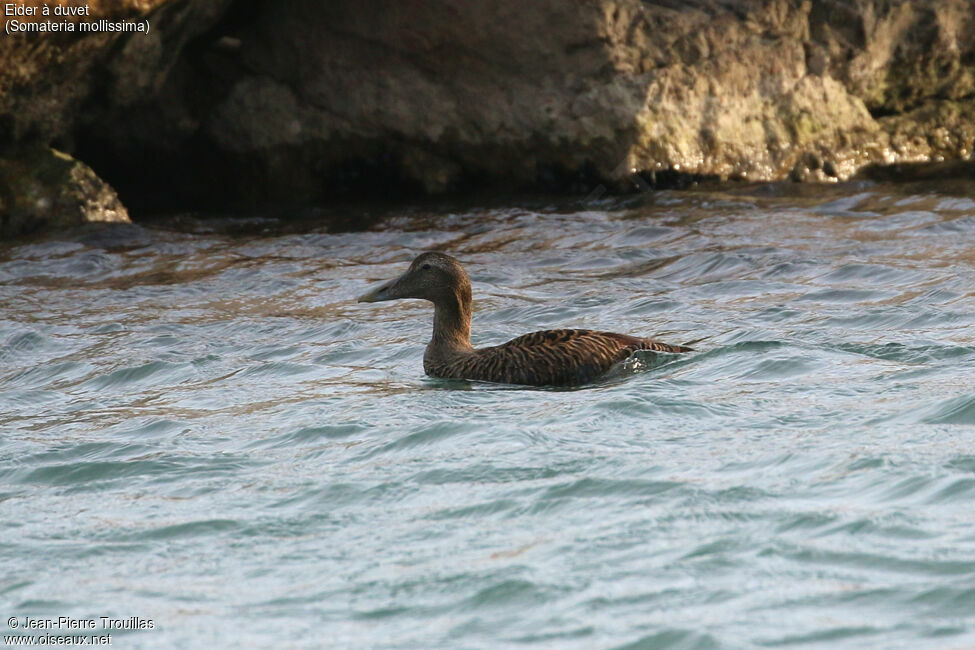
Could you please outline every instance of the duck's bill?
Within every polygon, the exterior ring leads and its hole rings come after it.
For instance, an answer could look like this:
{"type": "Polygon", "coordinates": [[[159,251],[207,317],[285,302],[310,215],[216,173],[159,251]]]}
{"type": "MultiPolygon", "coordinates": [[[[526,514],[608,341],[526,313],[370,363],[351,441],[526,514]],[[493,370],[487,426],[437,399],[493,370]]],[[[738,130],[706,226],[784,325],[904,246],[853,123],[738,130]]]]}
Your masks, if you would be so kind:
{"type": "Polygon", "coordinates": [[[357,303],[372,303],[394,299],[394,296],[390,295],[390,288],[395,284],[395,280],[393,280],[382,284],[361,295],[357,299],[357,303]]]}

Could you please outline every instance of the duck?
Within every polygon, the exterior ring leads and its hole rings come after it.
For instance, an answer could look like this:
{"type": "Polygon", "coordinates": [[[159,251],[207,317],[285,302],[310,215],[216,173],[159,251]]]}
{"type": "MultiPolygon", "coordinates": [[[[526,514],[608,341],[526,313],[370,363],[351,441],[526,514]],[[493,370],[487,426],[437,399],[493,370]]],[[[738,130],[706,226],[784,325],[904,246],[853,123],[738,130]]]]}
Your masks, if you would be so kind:
{"type": "Polygon", "coordinates": [[[636,336],[584,329],[558,329],[532,332],[495,346],[476,348],[471,345],[472,288],[468,274],[457,259],[442,252],[424,252],[415,258],[405,273],[374,288],[357,298],[359,303],[372,303],[402,299],[422,299],[432,302],[434,307],[433,332],[424,354],[423,365],[426,374],[436,378],[479,381],[530,386],[576,386],[591,382],[639,350],[676,354],[690,352],[692,348],[636,336]]]}

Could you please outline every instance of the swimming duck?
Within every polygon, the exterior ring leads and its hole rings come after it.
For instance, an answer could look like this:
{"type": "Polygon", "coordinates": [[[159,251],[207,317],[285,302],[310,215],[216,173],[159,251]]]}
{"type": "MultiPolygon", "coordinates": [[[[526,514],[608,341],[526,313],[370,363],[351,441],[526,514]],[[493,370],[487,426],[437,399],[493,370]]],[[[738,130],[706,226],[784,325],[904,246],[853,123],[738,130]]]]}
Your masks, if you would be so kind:
{"type": "Polygon", "coordinates": [[[463,267],[454,257],[438,252],[427,252],[418,256],[404,274],[360,296],[357,301],[368,303],[409,298],[430,300],[435,306],[433,334],[424,354],[424,372],[432,377],[539,386],[573,386],[591,381],[638,350],[674,353],[689,352],[691,348],[623,334],[579,329],[548,330],[528,333],[498,346],[475,348],[470,343],[472,292],[469,278],[463,267]]]}

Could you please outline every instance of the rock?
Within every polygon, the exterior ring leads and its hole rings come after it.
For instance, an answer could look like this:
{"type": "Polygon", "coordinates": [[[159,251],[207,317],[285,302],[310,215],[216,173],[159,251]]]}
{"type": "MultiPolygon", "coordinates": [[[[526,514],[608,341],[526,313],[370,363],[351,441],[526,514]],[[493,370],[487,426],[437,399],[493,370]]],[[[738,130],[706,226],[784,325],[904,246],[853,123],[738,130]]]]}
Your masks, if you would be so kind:
{"type": "Polygon", "coordinates": [[[223,12],[230,0],[115,0],[88,3],[91,16],[71,19],[92,22],[104,18],[112,21],[146,18],[150,24],[150,34],[105,31],[82,34],[75,32],[21,33],[6,35],[0,41],[0,147],[8,143],[27,141],[49,143],[56,139],[69,139],[93,122],[104,119],[108,111],[126,108],[139,101],[148,101],[156,97],[188,41],[209,27],[223,12]]]}
{"type": "Polygon", "coordinates": [[[324,201],[341,191],[370,196],[406,191],[441,193],[477,185],[589,192],[598,186],[648,188],[700,178],[826,181],[848,178],[867,165],[960,159],[971,154],[975,135],[975,1],[800,0],[688,0],[499,1],[495,2],[356,0],[265,2],[243,0],[119,0],[122,12],[148,6],[155,30],[149,35],[97,36],[66,43],[21,36],[0,40],[0,63],[18,63],[0,73],[0,141],[57,141],[107,175],[129,203],[158,207],[164,199],[178,204],[324,201]],[[152,174],[136,163],[148,157],[154,161],[152,174]]]}
{"type": "Polygon", "coordinates": [[[91,168],[67,155],[52,149],[37,148],[19,153],[16,157],[0,158],[0,237],[13,237],[48,228],[59,229],[97,222],[129,222],[129,216],[114,190],[98,177],[91,168]]]}
{"type": "MultiPolygon", "coordinates": [[[[94,123],[109,129],[114,125],[103,123],[115,111],[125,111],[138,102],[158,101],[158,95],[187,43],[219,17],[231,0],[117,0],[87,3],[91,16],[71,20],[150,20],[150,35],[107,31],[83,34],[55,32],[5,34],[0,40],[0,221],[0,235],[7,237],[47,227],[64,227],[97,221],[128,221],[128,214],[114,190],[83,163],[46,147],[52,143],[74,153],[84,150],[84,142],[94,123]]],[[[139,157],[116,162],[109,173],[123,175],[125,169],[138,169],[147,179],[154,175],[144,163],[145,149],[139,157]]],[[[153,138],[171,130],[171,124],[153,129],[153,138]]],[[[166,187],[157,183],[156,191],[165,195],[166,187]]]]}
{"type": "Polygon", "coordinates": [[[826,159],[818,152],[810,151],[802,154],[791,169],[789,179],[795,182],[824,182],[835,181],[840,176],[840,172],[835,161],[831,159],[826,159]]]}

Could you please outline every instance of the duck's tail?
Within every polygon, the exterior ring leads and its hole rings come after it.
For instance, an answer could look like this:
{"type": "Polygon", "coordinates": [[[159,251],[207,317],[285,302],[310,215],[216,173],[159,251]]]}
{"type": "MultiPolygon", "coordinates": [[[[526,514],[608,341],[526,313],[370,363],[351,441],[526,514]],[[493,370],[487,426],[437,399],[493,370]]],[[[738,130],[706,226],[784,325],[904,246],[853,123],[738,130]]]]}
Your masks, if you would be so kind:
{"type": "Polygon", "coordinates": [[[670,344],[655,340],[646,339],[643,349],[659,352],[676,353],[684,353],[694,351],[694,349],[688,346],[670,344]]]}

